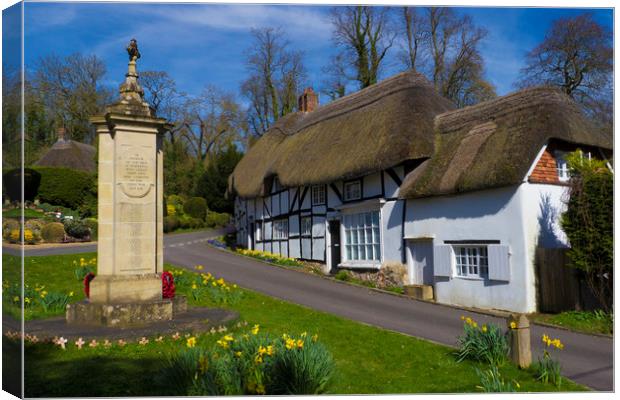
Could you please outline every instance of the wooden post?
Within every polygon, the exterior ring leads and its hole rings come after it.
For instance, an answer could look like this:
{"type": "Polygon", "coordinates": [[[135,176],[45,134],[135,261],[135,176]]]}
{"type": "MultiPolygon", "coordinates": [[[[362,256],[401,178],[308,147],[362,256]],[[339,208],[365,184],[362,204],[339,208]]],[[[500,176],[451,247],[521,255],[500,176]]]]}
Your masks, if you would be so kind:
{"type": "Polygon", "coordinates": [[[528,368],[532,362],[531,345],[530,322],[524,314],[513,314],[507,319],[508,327],[510,332],[511,358],[514,363],[521,368],[528,368]]]}

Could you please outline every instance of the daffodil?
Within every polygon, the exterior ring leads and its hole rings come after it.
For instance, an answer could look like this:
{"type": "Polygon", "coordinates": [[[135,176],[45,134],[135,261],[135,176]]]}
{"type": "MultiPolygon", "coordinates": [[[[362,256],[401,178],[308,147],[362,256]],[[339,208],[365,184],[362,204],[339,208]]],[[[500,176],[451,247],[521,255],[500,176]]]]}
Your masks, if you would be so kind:
{"type": "Polygon", "coordinates": [[[252,328],[251,332],[253,335],[257,335],[259,331],[259,327],[260,328],[258,324],[257,324],[252,328]]]}
{"type": "Polygon", "coordinates": [[[485,333],[487,332],[487,327],[488,326],[484,325],[482,327],[482,332],[486,332],[485,333]]]}
{"type": "Polygon", "coordinates": [[[191,337],[186,340],[186,345],[188,348],[192,348],[195,347],[196,343],[196,338],[195,337],[191,337]]]}
{"type": "Polygon", "coordinates": [[[517,327],[517,325],[515,321],[511,321],[510,324],[510,328],[512,329],[516,329],[517,327]]]}

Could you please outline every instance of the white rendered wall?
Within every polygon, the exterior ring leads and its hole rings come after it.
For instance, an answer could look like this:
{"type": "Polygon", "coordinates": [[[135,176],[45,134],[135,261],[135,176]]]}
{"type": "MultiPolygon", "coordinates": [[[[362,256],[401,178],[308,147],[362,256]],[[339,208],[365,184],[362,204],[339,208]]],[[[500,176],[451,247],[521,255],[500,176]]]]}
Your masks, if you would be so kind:
{"type": "Polygon", "coordinates": [[[444,240],[499,240],[501,244],[509,245],[511,254],[510,258],[511,278],[509,282],[470,279],[457,277],[455,270],[452,278],[435,277],[435,295],[438,302],[480,308],[492,308],[520,312],[535,312],[535,302],[534,271],[531,253],[530,237],[533,231],[526,229],[525,220],[531,217],[525,207],[531,203],[532,194],[526,183],[516,187],[511,187],[481,191],[458,195],[409,200],[406,207],[405,237],[434,237],[433,245],[444,244],[444,240]]]}

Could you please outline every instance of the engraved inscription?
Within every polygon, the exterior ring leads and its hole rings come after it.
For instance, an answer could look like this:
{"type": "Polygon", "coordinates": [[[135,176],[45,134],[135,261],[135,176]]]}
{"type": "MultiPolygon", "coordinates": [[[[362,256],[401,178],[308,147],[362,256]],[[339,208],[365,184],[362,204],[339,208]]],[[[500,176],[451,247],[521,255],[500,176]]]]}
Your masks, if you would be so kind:
{"type": "Polygon", "coordinates": [[[152,172],[154,167],[151,156],[147,152],[142,149],[136,148],[131,148],[121,157],[119,181],[123,191],[127,196],[136,198],[143,197],[149,192],[153,184],[152,172]]]}

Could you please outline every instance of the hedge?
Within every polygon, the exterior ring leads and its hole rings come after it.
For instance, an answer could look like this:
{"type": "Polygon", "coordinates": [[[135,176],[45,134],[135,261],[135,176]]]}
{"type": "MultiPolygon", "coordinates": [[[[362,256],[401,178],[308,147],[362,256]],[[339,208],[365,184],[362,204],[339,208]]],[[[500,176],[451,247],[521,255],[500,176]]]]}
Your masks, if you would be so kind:
{"type": "MultiPolygon", "coordinates": [[[[3,177],[4,193],[13,201],[21,201],[21,168],[14,168],[3,173],[3,177]]],[[[31,168],[24,168],[24,199],[31,201],[35,199],[42,178],[40,173],[31,168]]]]}
{"type": "Polygon", "coordinates": [[[204,221],[206,217],[207,209],[207,204],[205,199],[200,197],[190,197],[185,203],[183,207],[186,214],[194,218],[200,219],[200,220],[204,221]]]}
{"type": "Polygon", "coordinates": [[[45,202],[56,205],[64,206],[75,210],[79,209],[83,215],[93,214],[91,209],[92,205],[92,200],[97,198],[96,189],[96,175],[90,173],[67,168],[47,167],[37,167],[33,169],[40,173],[41,177],[41,181],[38,190],[37,196],[41,202],[45,202]]]}

